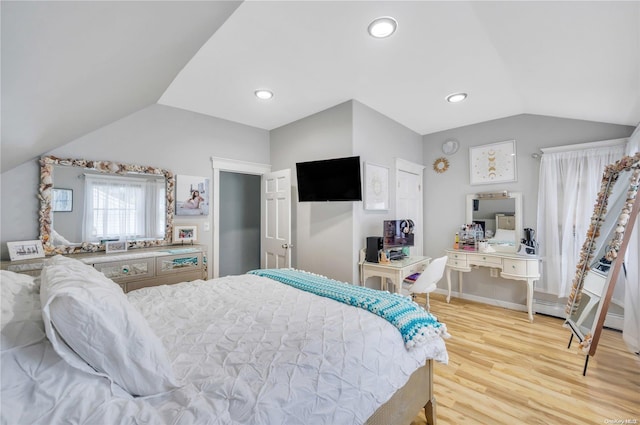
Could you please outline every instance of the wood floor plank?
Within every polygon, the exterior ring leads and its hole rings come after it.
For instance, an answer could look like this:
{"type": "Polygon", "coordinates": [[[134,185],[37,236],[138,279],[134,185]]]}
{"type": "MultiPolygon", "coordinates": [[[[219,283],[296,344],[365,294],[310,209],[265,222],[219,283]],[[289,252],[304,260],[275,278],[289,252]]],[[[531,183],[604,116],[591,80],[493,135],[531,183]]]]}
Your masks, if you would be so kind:
{"type": "MultiPolygon", "coordinates": [[[[590,424],[612,423],[616,420],[640,424],[640,357],[630,352],[625,345],[620,332],[604,329],[595,357],[590,358],[586,376],[582,376],[585,356],[580,353],[576,342],[567,349],[571,331],[563,327],[563,319],[536,314],[533,324],[529,322],[525,313],[454,298],[447,304],[443,295],[431,294],[431,311],[446,325],[452,338],[446,341],[450,359],[448,365],[436,364],[434,375],[434,389],[437,402],[437,424],[442,425],[479,424],[495,425],[520,423],[530,425],[548,425],[573,423],[590,424]]],[[[424,413],[420,412],[411,425],[426,425],[424,413]]]]}

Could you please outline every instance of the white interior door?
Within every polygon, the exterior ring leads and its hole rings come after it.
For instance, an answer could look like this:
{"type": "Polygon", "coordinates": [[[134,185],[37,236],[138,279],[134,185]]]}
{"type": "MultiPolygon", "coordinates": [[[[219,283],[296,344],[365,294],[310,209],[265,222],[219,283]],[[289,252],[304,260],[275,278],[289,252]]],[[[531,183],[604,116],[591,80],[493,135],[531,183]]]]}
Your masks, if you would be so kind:
{"type": "Polygon", "coordinates": [[[261,250],[261,268],[286,268],[291,267],[291,184],[290,169],[267,173],[262,176],[262,192],[261,196],[262,202],[261,250]]]}
{"type": "Polygon", "coordinates": [[[397,163],[396,172],[397,187],[396,192],[396,216],[399,220],[407,218],[413,220],[415,225],[414,242],[414,246],[411,250],[411,255],[422,255],[423,247],[423,234],[424,230],[422,225],[423,219],[422,213],[423,209],[422,181],[423,169],[421,165],[411,163],[404,161],[397,163]]]}

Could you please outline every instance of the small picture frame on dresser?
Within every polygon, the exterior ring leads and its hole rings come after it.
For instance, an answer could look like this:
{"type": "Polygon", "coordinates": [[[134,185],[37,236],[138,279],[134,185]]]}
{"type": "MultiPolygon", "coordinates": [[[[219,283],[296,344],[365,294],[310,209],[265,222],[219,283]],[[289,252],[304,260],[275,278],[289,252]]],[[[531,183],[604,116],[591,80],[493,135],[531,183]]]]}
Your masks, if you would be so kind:
{"type": "Polygon", "coordinates": [[[9,253],[11,261],[31,259],[36,258],[40,258],[45,256],[43,245],[41,240],[32,240],[28,241],[23,241],[7,242],[7,246],[9,253]]]}
{"type": "Polygon", "coordinates": [[[197,225],[193,224],[195,225],[190,225],[174,226],[173,231],[173,243],[183,242],[181,243],[188,242],[193,243],[197,241],[197,225]]]}
{"type": "Polygon", "coordinates": [[[107,241],[109,242],[105,242],[105,247],[106,253],[124,252],[127,251],[128,245],[127,241],[107,241]]]}

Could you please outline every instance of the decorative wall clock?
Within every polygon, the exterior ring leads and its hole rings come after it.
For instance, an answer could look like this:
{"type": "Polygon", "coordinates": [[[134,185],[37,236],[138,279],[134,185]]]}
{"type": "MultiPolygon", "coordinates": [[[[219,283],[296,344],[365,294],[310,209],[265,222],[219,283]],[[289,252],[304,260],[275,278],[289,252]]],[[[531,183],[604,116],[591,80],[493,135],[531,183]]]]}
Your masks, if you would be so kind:
{"type": "Polygon", "coordinates": [[[453,139],[448,139],[443,143],[442,148],[442,152],[447,155],[452,155],[456,153],[458,151],[459,147],[459,143],[457,140],[453,139]]]}
{"type": "Polygon", "coordinates": [[[473,147],[470,148],[470,184],[487,184],[516,181],[516,161],[515,140],[500,142],[491,144],[473,147]]]}
{"type": "Polygon", "coordinates": [[[442,157],[440,157],[435,160],[433,164],[433,170],[438,173],[444,173],[449,167],[449,162],[446,158],[442,157]]]}

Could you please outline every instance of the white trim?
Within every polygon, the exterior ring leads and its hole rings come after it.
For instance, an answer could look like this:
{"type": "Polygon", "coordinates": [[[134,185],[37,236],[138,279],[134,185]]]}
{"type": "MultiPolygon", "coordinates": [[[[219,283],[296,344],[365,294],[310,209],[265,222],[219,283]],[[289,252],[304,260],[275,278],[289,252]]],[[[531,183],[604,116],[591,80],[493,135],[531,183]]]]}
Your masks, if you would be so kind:
{"type": "Polygon", "coordinates": [[[212,165],[212,169],[218,169],[221,171],[228,171],[246,174],[253,174],[260,175],[271,172],[271,165],[231,159],[215,157],[211,157],[212,165]]]}
{"type": "Polygon", "coordinates": [[[552,153],[574,151],[581,150],[604,147],[610,147],[615,146],[624,145],[628,142],[628,138],[623,138],[619,139],[613,139],[609,140],[592,142],[576,144],[553,147],[543,148],[539,149],[544,153],[552,153]]]}
{"type": "Polygon", "coordinates": [[[411,162],[412,161],[405,160],[401,158],[395,158],[395,166],[397,170],[401,170],[407,172],[420,175],[422,174],[425,167],[424,165],[411,162]]]}
{"type": "Polygon", "coordinates": [[[271,165],[217,157],[211,157],[213,171],[212,194],[211,200],[212,208],[212,252],[209,256],[209,264],[213,278],[219,277],[219,269],[220,235],[219,231],[220,225],[220,201],[219,197],[220,189],[220,171],[233,172],[242,174],[261,175],[271,172],[271,165]]]}

